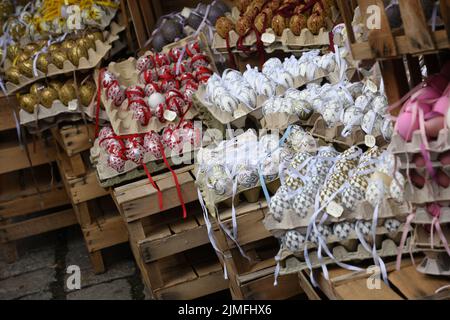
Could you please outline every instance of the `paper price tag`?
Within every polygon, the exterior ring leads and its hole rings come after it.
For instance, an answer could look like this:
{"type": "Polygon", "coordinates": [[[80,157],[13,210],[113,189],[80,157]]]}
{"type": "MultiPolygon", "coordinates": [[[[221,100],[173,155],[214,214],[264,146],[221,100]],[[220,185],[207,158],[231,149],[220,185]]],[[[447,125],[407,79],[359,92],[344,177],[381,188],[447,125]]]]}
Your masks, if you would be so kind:
{"type": "Polygon", "coordinates": [[[339,218],[342,214],[344,210],[344,208],[340,205],[334,201],[331,201],[328,205],[326,209],[326,212],[330,215],[336,218],[339,218]]]}
{"type": "Polygon", "coordinates": [[[68,110],[72,111],[76,111],[78,108],[78,101],[79,100],[75,99],[71,101],[69,101],[68,106],[68,110]]]}
{"type": "Polygon", "coordinates": [[[370,148],[374,147],[376,144],[376,138],[372,135],[366,135],[365,138],[365,145],[370,148]]]}
{"type": "Polygon", "coordinates": [[[276,38],[274,34],[268,33],[263,33],[261,36],[261,38],[262,42],[266,43],[271,44],[274,42],[275,42],[276,38]]]}
{"type": "Polygon", "coordinates": [[[163,116],[167,121],[171,122],[175,120],[177,116],[178,115],[174,112],[170,110],[165,110],[163,116]]]}

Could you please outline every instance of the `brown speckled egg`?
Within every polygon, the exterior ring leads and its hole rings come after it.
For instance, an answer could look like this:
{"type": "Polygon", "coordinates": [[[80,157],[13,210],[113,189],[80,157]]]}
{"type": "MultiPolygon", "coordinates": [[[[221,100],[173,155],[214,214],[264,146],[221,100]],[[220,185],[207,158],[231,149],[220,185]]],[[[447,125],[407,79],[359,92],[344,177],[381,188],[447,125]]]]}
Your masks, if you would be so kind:
{"type": "Polygon", "coordinates": [[[238,0],[236,4],[237,7],[241,13],[245,12],[247,8],[252,2],[252,0],[238,0]]]}
{"type": "Polygon", "coordinates": [[[238,35],[242,36],[250,29],[252,24],[252,20],[249,17],[243,16],[237,20],[235,28],[238,35]]]}
{"type": "Polygon", "coordinates": [[[285,18],[279,14],[278,14],[274,16],[272,20],[271,26],[275,33],[280,37],[283,32],[283,30],[287,27],[286,18],[285,18]]]}
{"type": "Polygon", "coordinates": [[[222,38],[226,38],[231,30],[233,30],[235,26],[234,25],[234,24],[229,18],[225,17],[221,17],[216,21],[216,25],[215,25],[217,32],[222,38]]]}
{"type": "Polygon", "coordinates": [[[269,23],[268,17],[263,13],[261,13],[257,15],[254,21],[255,28],[261,33],[263,33],[267,27],[269,23]]]}
{"type": "Polygon", "coordinates": [[[321,28],[324,27],[324,21],[323,17],[319,15],[313,14],[308,18],[307,25],[308,29],[314,34],[318,34],[321,28]]]}
{"type": "Polygon", "coordinates": [[[291,17],[289,25],[290,30],[292,31],[294,35],[299,36],[304,28],[307,28],[307,18],[306,16],[302,14],[303,15],[295,15],[291,17]]]}

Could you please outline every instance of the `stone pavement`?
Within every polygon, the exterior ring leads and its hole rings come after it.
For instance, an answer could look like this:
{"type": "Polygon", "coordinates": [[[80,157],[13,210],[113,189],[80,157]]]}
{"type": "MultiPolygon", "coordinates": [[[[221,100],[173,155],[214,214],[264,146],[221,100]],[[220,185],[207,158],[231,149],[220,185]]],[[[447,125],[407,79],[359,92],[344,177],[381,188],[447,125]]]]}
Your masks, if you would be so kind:
{"type": "Polygon", "coordinates": [[[103,274],[95,275],[93,271],[79,226],[74,226],[65,229],[26,239],[18,243],[19,258],[14,264],[7,264],[0,253],[0,299],[35,299],[39,300],[56,299],[64,300],[97,299],[136,300],[147,299],[137,266],[136,266],[128,244],[124,244],[103,250],[103,254],[107,271],[103,274]],[[81,290],[68,290],[66,281],[70,274],[66,273],[67,267],[74,264],[80,268],[81,280],[81,290]]]}

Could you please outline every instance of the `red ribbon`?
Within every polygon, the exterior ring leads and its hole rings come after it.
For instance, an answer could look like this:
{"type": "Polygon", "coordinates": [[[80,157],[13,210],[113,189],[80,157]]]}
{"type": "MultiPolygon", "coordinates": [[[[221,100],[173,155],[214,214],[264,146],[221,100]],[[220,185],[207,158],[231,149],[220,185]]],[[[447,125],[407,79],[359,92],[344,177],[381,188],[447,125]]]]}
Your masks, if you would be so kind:
{"type": "Polygon", "coordinates": [[[103,77],[104,69],[101,69],[99,72],[97,90],[97,99],[96,103],[95,120],[95,138],[99,137],[98,136],[99,130],[99,117],[101,98],[102,79],[103,77]]]}
{"type": "Polygon", "coordinates": [[[176,186],[178,197],[182,207],[183,213],[183,218],[187,218],[187,213],[184,201],[182,196],[181,189],[178,179],[177,175],[171,167],[167,160],[165,153],[164,148],[161,143],[162,142],[159,142],[161,146],[162,152],[163,160],[166,166],[170,171],[172,175],[176,186]]]}
{"type": "Polygon", "coordinates": [[[229,58],[229,63],[232,69],[237,69],[237,66],[235,61],[234,56],[231,50],[229,39],[229,35],[227,33],[226,40],[226,45],[229,58]]]}
{"type": "Polygon", "coordinates": [[[141,165],[142,165],[146,174],[148,179],[154,188],[157,190],[159,207],[162,212],[163,209],[163,195],[159,187],[152,178],[150,173],[148,169],[146,164],[142,161],[141,165]]]}

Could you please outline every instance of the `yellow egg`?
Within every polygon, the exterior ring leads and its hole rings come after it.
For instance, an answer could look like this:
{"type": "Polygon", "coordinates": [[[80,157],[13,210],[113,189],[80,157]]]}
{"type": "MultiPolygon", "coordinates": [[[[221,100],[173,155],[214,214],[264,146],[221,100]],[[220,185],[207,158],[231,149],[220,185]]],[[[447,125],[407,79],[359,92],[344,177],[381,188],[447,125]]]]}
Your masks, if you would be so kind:
{"type": "Polygon", "coordinates": [[[58,93],[55,89],[48,87],[42,90],[40,94],[40,102],[43,106],[50,109],[54,101],[58,99],[58,93]]]}
{"type": "Polygon", "coordinates": [[[33,113],[36,106],[39,103],[37,97],[31,94],[26,94],[19,97],[19,107],[23,109],[29,113],[33,113]]]}
{"type": "Polygon", "coordinates": [[[94,82],[90,81],[89,81],[81,85],[79,92],[80,100],[82,105],[84,106],[88,106],[91,102],[96,90],[96,86],[94,82]]]}
{"type": "Polygon", "coordinates": [[[35,95],[33,96],[39,97],[41,93],[42,90],[46,88],[45,87],[42,83],[38,83],[38,82],[31,85],[30,90],[30,94],[35,95]]]}
{"type": "Polygon", "coordinates": [[[17,67],[18,67],[21,74],[28,78],[33,78],[33,63],[31,59],[28,59],[17,63],[17,67]]]}
{"type": "Polygon", "coordinates": [[[68,60],[68,58],[65,52],[61,50],[55,50],[55,51],[51,53],[51,60],[54,65],[60,69],[63,69],[64,65],[64,61],[68,60]]]}
{"type": "Polygon", "coordinates": [[[60,91],[63,85],[60,81],[54,80],[52,80],[48,82],[48,86],[51,88],[55,89],[58,93],[60,91]]]}
{"type": "Polygon", "coordinates": [[[68,82],[69,83],[65,83],[61,88],[59,92],[59,99],[63,104],[67,106],[69,102],[76,98],[76,92],[74,87],[72,83],[68,82]]]}
{"type": "Polygon", "coordinates": [[[73,65],[78,66],[79,64],[79,60],[83,57],[88,58],[88,53],[86,48],[81,46],[75,46],[68,51],[68,57],[70,61],[71,61],[73,65]]]}
{"type": "Polygon", "coordinates": [[[13,83],[18,84],[20,83],[20,72],[18,68],[14,66],[13,66],[6,70],[5,75],[7,80],[13,83]]]}
{"type": "Polygon", "coordinates": [[[70,39],[66,39],[61,45],[61,48],[64,50],[69,50],[74,47],[76,46],[76,42],[74,40],[70,39]]]}
{"type": "Polygon", "coordinates": [[[41,53],[38,57],[36,63],[37,68],[41,71],[45,73],[47,73],[48,72],[49,56],[47,53],[41,53]]]}
{"type": "Polygon", "coordinates": [[[19,52],[20,50],[18,45],[16,44],[10,44],[7,48],[7,57],[12,61],[13,61],[19,52]]]}

